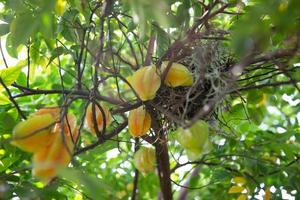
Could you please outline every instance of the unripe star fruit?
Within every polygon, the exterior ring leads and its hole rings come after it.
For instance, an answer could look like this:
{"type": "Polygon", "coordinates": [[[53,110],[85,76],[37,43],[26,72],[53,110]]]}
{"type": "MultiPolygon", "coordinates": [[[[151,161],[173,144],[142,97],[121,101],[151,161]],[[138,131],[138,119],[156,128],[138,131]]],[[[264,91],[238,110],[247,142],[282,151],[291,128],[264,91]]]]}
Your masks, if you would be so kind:
{"type": "Polygon", "coordinates": [[[132,110],[129,113],[128,121],[129,131],[130,133],[133,137],[137,137],[141,136],[146,135],[151,126],[151,119],[150,115],[143,106],[140,106],[139,108],[132,110]]]}
{"type": "Polygon", "coordinates": [[[199,120],[190,127],[185,129],[184,129],[180,127],[177,132],[177,137],[176,135],[177,140],[182,146],[182,147],[186,149],[187,154],[190,160],[194,160],[199,158],[200,157],[205,153],[207,153],[211,150],[212,146],[212,145],[209,140],[208,135],[209,137],[209,126],[205,121],[199,120]]]}
{"type": "Polygon", "coordinates": [[[135,72],[128,80],[135,91],[138,95],[141,100],[144,101],[150,100],[155,98],[156,94],[156,93],[160,87],[161,83],[161,80],[159,74],[157,73],[157,69],[155,65],[151,65],[151,66],[142,67],[135,72]]]}
{"type": "MultiPolygon", "coordinates": [[[[189,70],[184,65],[177,63],[172,63],[171,67],[169,69],[164,81],[164,85],[165,84],[170,87],[187,86],[192,86],[193,84],[193,77],[189,70]]],[[[169,61],[163,61],[161,65],[161,73],[163,74],[166,69],[168,65],[169,61]]]]}
{"type": "MultiPolygon", "coordinates": [[[[92,104],[90,104],[87,109],[86,113],[86,117],[85,119],[87,127],[91,133],[96,134],[96,131],[94,127],[93,112],[92,108],[92,104]]],[[[100,132],[103,131],[104,119],[102,113],[100,109],[97,105],[95,105],[95,109],[96,119],[98,129],[100,132]]],[[[111,114],[108,108],[102,105],[101,106],[102,110],[103,109],[105,117],[105,126],[108,127],[111,122],[112,118],[111,119],[111,114]]]]}
{"type": "Polygon", "coordinates": [[[135,166],[140,172],[145,173],[153,172],[155,168],[155,151],[153,148],[141,147],[136,153],[135,151],[134,158],[134,164],[135,166]]]}
{"type": "Polygon", "coordinates": [[[55,122],[55,118],[50,114],[44,114],[42,115],[29,117],[27,120],[21,122],[14,128],[13,133],[12,141],[11,143],[16,146],[25,151],[33,153],[38,151],[52,141],[53,137],[53,135],[51,132],[51,128],[54,126],[55,122]]]}

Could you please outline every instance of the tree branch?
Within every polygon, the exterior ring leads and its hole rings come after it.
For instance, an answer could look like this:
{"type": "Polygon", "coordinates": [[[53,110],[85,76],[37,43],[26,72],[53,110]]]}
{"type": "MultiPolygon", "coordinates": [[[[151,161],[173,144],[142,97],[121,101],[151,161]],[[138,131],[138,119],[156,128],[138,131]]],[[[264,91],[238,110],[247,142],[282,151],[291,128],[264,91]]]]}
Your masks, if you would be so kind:
{"type": "Polygon", "coordinates": [[[103,136],[104,138],[103,140],[99,140],[96,142],[83,148],[78,150],[78,151],[73,154],[75,156],[87,151],[93,149],[103,143],[107,140],[108,140],[119,134],[123,129],[127,127],[128,122],[126,121],[125,121],[112,131],[109,133],[103,136]]]}

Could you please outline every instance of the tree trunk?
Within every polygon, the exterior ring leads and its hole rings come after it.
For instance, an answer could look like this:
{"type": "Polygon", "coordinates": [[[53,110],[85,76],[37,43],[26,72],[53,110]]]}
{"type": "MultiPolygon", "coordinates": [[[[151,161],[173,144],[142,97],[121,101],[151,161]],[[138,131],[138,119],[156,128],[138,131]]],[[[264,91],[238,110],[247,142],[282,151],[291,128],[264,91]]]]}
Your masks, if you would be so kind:
{"type": "Polygon", "coordinates": [[[168,151],[167,141],[163,133],[162,134],[160,130],[159,136],[160,134],[160,138],[155,144],[156,155],[157,167],[159,176],[160,184],[162,195],[164,200],[172,200],[173,198],[171,185],[170,172],[170,167],[168,151]]]}

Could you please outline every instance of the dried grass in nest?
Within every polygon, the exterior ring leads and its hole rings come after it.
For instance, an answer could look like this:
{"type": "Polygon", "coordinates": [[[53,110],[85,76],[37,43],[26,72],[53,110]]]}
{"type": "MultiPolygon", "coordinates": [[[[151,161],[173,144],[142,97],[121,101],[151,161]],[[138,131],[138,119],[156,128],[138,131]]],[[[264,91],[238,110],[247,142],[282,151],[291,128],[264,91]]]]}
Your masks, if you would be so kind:
{"type": "Polygon", "coordinates": [[[176,62],[186,65],[193,74],[194,78],[194,84],[190,87],[183,87],[171,88],[164,85],[158,90],[157,96],[151,104],[157,109],[159,113],[163,113],[163,120],[165,124],[173,124],[184,125],[184,123],[192,119],[204,105],[213,100],[220,99],[223,93],[229,89],[229,79],[225,76],[229,68],[233,63],[232,56],[217,42],[198,43],[198,46],[194,47],[191,55],[190,55],[176,62]]]}

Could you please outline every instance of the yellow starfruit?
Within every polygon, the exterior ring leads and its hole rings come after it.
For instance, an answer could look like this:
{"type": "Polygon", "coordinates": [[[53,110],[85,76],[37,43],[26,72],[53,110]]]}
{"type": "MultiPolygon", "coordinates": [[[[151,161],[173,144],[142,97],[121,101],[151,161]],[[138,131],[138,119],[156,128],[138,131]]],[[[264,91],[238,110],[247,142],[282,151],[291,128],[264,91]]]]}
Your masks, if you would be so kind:
{"type": "Polygon", "coordinates": [[[36,112],[32,114],[32,116],[36,115],[51,114],[57,121],[60,120],[60,108],[58,107],[44,107],[46,108],[42,108],[37,111],[36,112]]]}
{"type": "MultiPolygon", "coordinates": [[[[177,63],[172,63],[171,67],[170,67],[168,72],[165,78],[164,82],[167,86],[171,87],[186,86],[191,86],[193,83],[193,77],[190,71],[184,65],[177,63]]],[[[161,71],[162,75],[163,73],[166,69],[168,65],[169,61],[163,61],[161,67],[161,71]]]]}
{"type": "MultiPolygon", "coordinates": [[[[92,110],[92,104],[90,104],[87,109],[86,116],[86,124],[88,128],[91,133],[96,134],[96,131],[94,127],[93,113],[92,110]]],[[[96,120],[98,129],[100,132],[103,131],[104,119],[102,113],[100,109],[96,104],[95,106],[96,120]]],[[[105,116],[105,126],[108,127],[112,120],[111,115],[111,114],[108,108],[102,105],[101,106],[102,110],[103,109],[105,116]]]]}
{"type": "Polygon", "coordinates": [[[68,114],[62,120],[60,116],[60,109],[57,107],[53,107],[49,108],[43,108],[34,113],[26,120],[18,124],[13,131],[13,139],[12,144],[13,144],[26,151],[34,153],[33,160],[33,167],[32,171],[33,175],[37,177],[46,184],[57,174],[57,168],[61,166],[67,166],[71,160],[75,142],[76,142],[78,135],[78,127],[76,124],[76,118],[74,114],[68,114]]]}
{"type": "Polygon", "coordinates": [[[55,118],[50,114],[44,114],[42,115],[29,117],[27,120],[21,122],[15,127],[13,131],[12,144],[27,152],[36,152],[38,151],[52,141],[53,137],[53,135],[51,132],[51,128],[54,126],[55,122],[55,118]]]}
{"type": "Polygon", "coordinates": [[[61,131],[65,134],[69,136],[73,135],[71,136],[77,137],[77,131],[76,118],[74,114],[70,113],[65,117],[63,122],[56,123],[53,129],[53,132],[61,132],[61,131]],[[63,131],[62,128],[62,123],[63,125],[63,131]]]}
{"type": "Polygon", "coordinates": [[[71,160],[72,156],[73,148],[72,142],[70,137],[66,135],[63,136],[60,132],[55,132],[55,138],[53,142],[52,143],[41,150],[34,154],[33,159],[33,167],[32,174],[38,178],[43,182],[46,184],[57,175],[57,171],[58,167],[64,167],[68,165],[71,160]]]}
{"type": "Polygon", "coordinates": [[[144,173],[153,172],[155,168],[155,153],[154,149],[150,148],[142,147],[136,153],[135,151],[134,158],[134,162],[135,166],[140,172],[144,173]]]}
{"type": "Polygon", "coordinates": [[[141,106],[136,109],[130,111],[129,113],[128,122],[129,130],[130,134],[134,137],[138,137],[141,136],[146,135],[151,126],[151,117],[144,107],[145,106],[141,106]]]}
{"type": "Polygon", "coordinates": [[[160,87],[161,83],[161,80],[159,74],[157,73],[157,69],[155,65],[151,65],[151,66],[142,67],[138,70],[128,79],[131,85],[142,101],[145,101],[150,100],[155,98],[157,92],[160,87]]]}
{"type": "Polygon", "coordinates": [[[56,124],[53,131],[54,138],[52,142],[34,154],[33,159],[33,167],[32,174],[38,178],[46,184],[50,181],[57,175],[57,171],[58,167],[65,167],[69,164],[71,160],[74,147],[74,143],[78,136],[78,128],[76,124],[76,117],[72,114],[68,114],[64,121],[56,124]],[[63,123],[63,130],[61,127],[63,123]]]}

